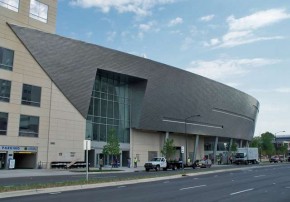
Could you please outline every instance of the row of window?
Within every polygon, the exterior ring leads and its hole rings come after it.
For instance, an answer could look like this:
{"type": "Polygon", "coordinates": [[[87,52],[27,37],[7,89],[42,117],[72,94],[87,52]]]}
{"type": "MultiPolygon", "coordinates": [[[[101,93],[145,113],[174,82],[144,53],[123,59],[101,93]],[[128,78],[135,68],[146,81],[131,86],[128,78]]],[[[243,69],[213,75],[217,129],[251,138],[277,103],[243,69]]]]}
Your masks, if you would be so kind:
{"type": "Polygon", "coordinates": [[[92,140],[97,141],[106,142],[109,134],[112,129],[119,139],[120,143],[129,143],[130,141],[130,95],[128,78],[120,75],[107,72],[98,72],[96,76],[90,103],[87,119],[87,125],[86,136],[91,138],[92,140]]]}
{"type": "MultiPolygon", "coordinates": [[[[36,0],[31,0],[30,3],[30,11],[29,16],[34,19],[38,20],[42,22],[47,23],[48,7],[49,6],[36,0]]],[[[19,8],[19,0],[0,0],[0,6],[7,8],[13,11],[18,12],[19,8]]]]}
{"type": "MultiPolygon", "coordinates": [[[[22,98],[21,102],[23,105],[27,105],[40,107],[41,93],[41,87],[29,85],[30,84],[23,84],[22,93],[22,98]]],[[[0,101],[5,102],[9,102],[10,100],[11,85],[11,81],[0,79],[0,101]]]]}
{"type": "MultiPolygon", "coordinates": [[[[39,129],[39,117],[36,116],[20,115],[19,134],[19,136],[30,137],[38,137],[39,129]]],[[[0,135],[7,135],[8,117],[8,113],[0,112],[0,135]]]]}

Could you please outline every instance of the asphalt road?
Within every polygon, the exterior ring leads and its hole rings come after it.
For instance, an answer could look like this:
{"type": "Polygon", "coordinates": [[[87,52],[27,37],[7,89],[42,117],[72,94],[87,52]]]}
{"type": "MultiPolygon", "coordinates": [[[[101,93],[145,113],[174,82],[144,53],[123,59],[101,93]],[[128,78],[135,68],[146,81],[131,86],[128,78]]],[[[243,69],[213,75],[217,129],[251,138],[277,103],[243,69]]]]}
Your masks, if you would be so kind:
{"type": "MultiPolygon", "coordinates": [[[[26,185],[37,184],[54,183],[58,183],[72,181],[77,181],[86,179],[86,172],[82,173],[79,173],[67,175],[47,176],[38,176],[22,177],[18,177],[8,178],[10,177],[0,179],[0,186],[15,186],[26,185]]],[[[107,179],[119,181],[121,180],[125,180],[129,178],[133,179],[143,177],[152,177],[158,175],[158,176],[167,175],[173,175],[177,173],[181,173],[181,170],[172,171],[172,170],[156,172],[157,171],[152,170],[149,172],[145,172],[145,168],[143,171],[135,172],[119,172],[109,173],[111,172],[105,173],[89,173],[89,179],[100,180],[107,179]]],[[[245,167],[244,165],[240,166],[234,165],[230,165],[225,167],[219,167],[207,169],[199,169],[186,168],[186,172],[194,173],[197,172],[201,172],[209,170],[215,170],[228,168],[232,168],[245,167]]]]}
{"type": "Polygon", "coordinates": [[[85,190],[64,192],[56,192],[48,194],[36,195],[1,199],[1,202],[29,202],[38,201],[47,202],[51,201],[56,202],[71,202],[96,201],[100,202],[105,201],[132,202],[139,201],[188,201],[211,202],[215,201],[231,202],[235,201],[260,202],[290,202],[290,164],[282,164],[269,167],[262,167],[238,171],[194,176],[187,176],[177,179],[159,181],[121,186],[114,186],[102,188],[97,188],[85,190]]]}

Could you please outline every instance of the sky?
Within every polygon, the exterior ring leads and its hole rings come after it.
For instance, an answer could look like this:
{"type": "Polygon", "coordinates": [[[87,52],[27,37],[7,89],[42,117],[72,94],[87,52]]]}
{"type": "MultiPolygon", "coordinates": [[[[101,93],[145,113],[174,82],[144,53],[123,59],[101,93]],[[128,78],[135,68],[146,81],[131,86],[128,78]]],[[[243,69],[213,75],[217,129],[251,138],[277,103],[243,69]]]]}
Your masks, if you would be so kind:
{"type": "Polygon", "coordinates": [[[57,29],[56,33],[63,36],[114,49],[146,58],[195,73],[225,84],[251,95],[260,102],[260,107],[256,126],[255,137],[267,131],[277,135],[290,134],[290,1],[264,0],[137,0],[58,0],[57,29]]]}

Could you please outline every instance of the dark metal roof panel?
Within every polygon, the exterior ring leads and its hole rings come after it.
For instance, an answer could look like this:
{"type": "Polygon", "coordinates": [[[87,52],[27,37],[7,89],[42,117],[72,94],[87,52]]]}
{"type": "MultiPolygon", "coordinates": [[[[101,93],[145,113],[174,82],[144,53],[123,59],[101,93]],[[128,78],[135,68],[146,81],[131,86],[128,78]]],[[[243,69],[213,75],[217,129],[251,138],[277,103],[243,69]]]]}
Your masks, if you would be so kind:
{"type": "Polygon", "coordinates": [[[138,120],[133,120],[135,128],[161,131],[165,131],[181,133],[185,132],[184,119],[194,114],[200,114],[202,117],[195,117],[187,121],[192,123],[187,126],[187,133],[227,137],[232,137],[249,140],[253,137],[257,113],[258,113],[259,103],[255,98],[240,91],[220,83],[198,75],[144,58],[139,57],[118,51],[55,35],[13,25],[9,25],[12,29],[40,65],[62,92],[80,112],[85,118],[87,113],[94,81],[97,69],[102,69],[108,71],[115,72],[147,80],[147,84],[143,87],[142,100],[140,106],[134,109],[138,114],[138,120]]]}

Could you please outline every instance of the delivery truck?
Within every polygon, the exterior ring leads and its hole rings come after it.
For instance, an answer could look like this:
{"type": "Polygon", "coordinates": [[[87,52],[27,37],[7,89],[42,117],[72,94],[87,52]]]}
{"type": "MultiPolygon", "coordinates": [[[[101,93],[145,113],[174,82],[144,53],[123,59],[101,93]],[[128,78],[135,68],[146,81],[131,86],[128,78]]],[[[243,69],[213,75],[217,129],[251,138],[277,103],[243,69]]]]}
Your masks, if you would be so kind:
{"type": "Polygon", "coordinates": [[[259,159],[258,148],[250,147],[246,147],[248,148],[237,148],[237,153],[236,151],[234,158],[234,162],[232,163],[239,164],[246,164],[246,165],[250,163],[255,164],[259,163],[259,159]]]}

